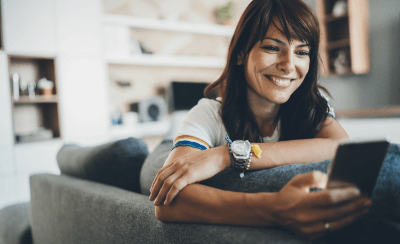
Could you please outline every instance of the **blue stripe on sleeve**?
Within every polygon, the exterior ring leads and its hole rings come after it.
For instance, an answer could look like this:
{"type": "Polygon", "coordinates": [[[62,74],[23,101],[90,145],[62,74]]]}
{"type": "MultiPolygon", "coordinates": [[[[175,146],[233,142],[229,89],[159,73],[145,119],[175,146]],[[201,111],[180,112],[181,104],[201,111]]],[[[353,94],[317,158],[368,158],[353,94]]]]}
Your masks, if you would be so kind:
{"type": "Polygon", "coordinates": [[[176,142],[173,147],[172,150],[179,146],[188,146],[202,150],[206,150],[208,148],[198,143],[190,141],[182,140],[177,142],[176,142]]]}

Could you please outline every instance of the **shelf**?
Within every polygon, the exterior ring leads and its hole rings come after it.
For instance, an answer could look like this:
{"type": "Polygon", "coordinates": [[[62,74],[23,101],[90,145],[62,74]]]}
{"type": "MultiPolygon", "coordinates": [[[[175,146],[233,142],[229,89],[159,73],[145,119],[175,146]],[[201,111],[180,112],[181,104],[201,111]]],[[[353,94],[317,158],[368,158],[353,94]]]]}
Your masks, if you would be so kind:
{"type": "Polygon", "coordinates": [[[193,56],[179,56],[157,55],[139,55],[127,57],[115,56],[109,56],[106,61],[110,64],[129,65],[152,66],[182,67],[212,68],[223,68],[225,65],[225,58],[215,57],[193,56]]]}
{"type": "Polygon", "coordinates": [[[327,50],[331,50],[347,47],[351,46],[350,45],[350,40],[351,39],[348,38],[344,39],[336,41],[328,42],[327,45],[327,50]]]}
{"type": "Polygon", "coordinates": [[[340,16],[335,16],[332,14],[336,1],[337,0],[316,0],[317,8],[317,14],[320,21],[321,39],[320,48],[321,46],[320,53],[321,59],[324,66],[325,75],[330,75],[334,74],[338,75],[359,74],[367,74],[370,70],[369,27],[369,19],[368,0],[353,1],[347,1],[347,13],[340,16]],[[345,58],[340,58],[350,64],[350,71],[341,73],[339,74],[334,72],[334,68],[332,64],[336,58],[336,50],[343,49],[349,50],[345,58]]]}
{"type": "Polygon", "coordinates": [[[329,15],[325,16],[325,21],[326,23],[333,22],[338,20],[342,20],[343,19],[348,18],[348,14],[346,14],[339,16],[329,15]]]}
{"type": "Polygon", "coordinates": [[[228,26],[223,26],[215,24],[201,24],[186,22],[164,20],[152,19],[136,18],[127,16],[115,15],[103,15],[103,24],[126,26],[132,28],[137,28],[159,30],[180,32],[200,34],[231,37],[234,32],[234,27],[228,26]]]}
{"type": "Polygon", "coordinates": [[[58,101],[58,96],[56,95],[50,96],[36,95],[35,98],[31,99],[30,100],[29,96],[21,96],[19,100],[13,100],[14,104],[27,104],[46,103],[57,103],[58,101]]]}
{"type": "Polygon", "coordinates": [[[338,119],[349,118],[400,118],[400,106],[393,106],[391,107],[372,108],[364,109],[354,109],[340,110],[336,111],[336,115],[338,119]]]}
{"type": "Polygon", "coordinates": [[[8,54],[8,72],[12,78],[17,73],[19,78],[15,83],[13,79],[10,79],[10,85],[14,137],[15,144],[30,142],[53,140],[55,138],[61,138],[59,115],[58,93],[55,57],[43,56],[25,56],[17,54],[8,54]],[[38,81],[43,78],[53,81],[54,86],[52,91],[54,95],[36,95],[32,99],[24,93],[19,95],[19,100],[13,100],[14,96],[18,96],[18,93],[22,93],[20,87],[21,82],[25,83],[38,81]],[[16,89],[14,86],[15,84],[19,86],[16,89]]]}

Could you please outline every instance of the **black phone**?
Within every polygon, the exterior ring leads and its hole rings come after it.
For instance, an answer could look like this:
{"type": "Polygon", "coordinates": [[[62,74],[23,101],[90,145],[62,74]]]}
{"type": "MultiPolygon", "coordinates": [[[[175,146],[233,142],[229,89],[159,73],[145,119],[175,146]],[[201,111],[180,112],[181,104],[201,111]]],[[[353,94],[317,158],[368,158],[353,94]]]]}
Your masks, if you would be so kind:
{"type": "Polygon", "coordinates": [[[327,188],[339,188],[354,185],[360,189],[361,193],[369,197],[370,197],[374,188],[381,168],[386,156],[390,143],[386,139],[382,140],[358,141],[347,140],[340,143],[337,149],[335,156],[331,162],[328,172],[328,179],[327,188]]]}

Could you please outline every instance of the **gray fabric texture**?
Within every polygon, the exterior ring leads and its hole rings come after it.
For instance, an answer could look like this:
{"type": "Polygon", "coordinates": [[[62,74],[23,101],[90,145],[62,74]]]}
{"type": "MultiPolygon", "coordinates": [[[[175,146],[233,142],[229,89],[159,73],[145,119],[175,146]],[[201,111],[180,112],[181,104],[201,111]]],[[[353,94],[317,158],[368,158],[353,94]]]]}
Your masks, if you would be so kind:
{"type": "Polygon", "coordinates": [[[150,189],[153,181],[158,171],[163,165],[166,159],[171,151],[173,144],[173,140],[165,140],[156,147],[152,153],[150,153],[143,164],[142,169],[140,175],[140,179],[141,193],[150,196],[150,189]]]}
{"type": "Polygon", "coordinates": [[[139,178],[142,165],[149,153],[146,143],[142,140],[134,138],[129,138],[117,141],[93,147],[82,147],[75,145],[64,145],[57,154],[57,162],[62,174],[66,174],[122,188],[131,191],[140,192],[140,183],[139,178]]]}
{"type": "Polygon", "coordinates": [[[11,205],[0,210],[0,244],[32,244],[32,239],[31,230],[29,218],[29,203],[20,203],[18,204],[11,205]]]}
{"type": "Polygon", "coordinates": [[[288,231],[280,228],[263,228],[180,223],[164,223],[155,219],[153,203],[149,201],[147,196],[106,185],[64,175],[57,176],[48,174],[40,174],[30,177],[31,191],[31,218],[33,239],[34,243],[95,243],[99,244],[106,243],[309,243],[298,238],[288,231]]]}

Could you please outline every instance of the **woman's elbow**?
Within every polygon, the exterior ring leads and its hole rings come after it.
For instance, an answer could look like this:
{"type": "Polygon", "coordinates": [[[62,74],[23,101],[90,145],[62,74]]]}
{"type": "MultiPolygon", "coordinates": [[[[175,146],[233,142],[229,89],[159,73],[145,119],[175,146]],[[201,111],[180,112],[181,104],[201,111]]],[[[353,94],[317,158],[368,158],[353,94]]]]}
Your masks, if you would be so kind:
{"type": "Polygon", "coordinates": [[[170,222],[173,220],[169,217],[172,215],[170,215],[168,210],[166,206],[162,205],[163,206],[155,206],[155,215],[157,219],[163,222],[170,222]]]}

